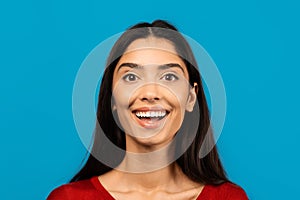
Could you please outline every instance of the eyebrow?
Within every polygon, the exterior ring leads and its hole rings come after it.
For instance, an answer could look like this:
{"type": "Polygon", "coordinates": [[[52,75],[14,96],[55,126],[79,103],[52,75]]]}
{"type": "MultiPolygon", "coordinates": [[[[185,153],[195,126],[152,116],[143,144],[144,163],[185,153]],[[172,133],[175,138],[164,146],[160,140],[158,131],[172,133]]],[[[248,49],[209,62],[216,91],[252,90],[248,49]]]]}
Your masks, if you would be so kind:
{"type": "MultiPolygon", "coordinates": [[[[177,63],[166,63],[168,64],[159,65],[158,69],[162,70],[172,68],[172,67],[176,67],[180,69],[181,69],[181,70],[184,74],[184,71],[182,67],[182,66],[177,63]]],[[[137,68],[140,69],[144,68],[144,66],[139,65],[135,63],[122,63],[119,67],[117,71],[118,71],[123,67],[137,68]]]]}

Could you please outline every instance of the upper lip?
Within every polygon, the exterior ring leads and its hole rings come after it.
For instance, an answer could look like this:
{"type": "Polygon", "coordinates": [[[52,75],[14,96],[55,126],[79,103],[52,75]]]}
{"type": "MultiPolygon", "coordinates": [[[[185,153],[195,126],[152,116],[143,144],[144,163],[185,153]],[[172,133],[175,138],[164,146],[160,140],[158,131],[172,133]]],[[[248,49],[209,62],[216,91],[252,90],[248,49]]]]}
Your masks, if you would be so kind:
{"type": "Polygon", "coordinates": [[[167,113],[170,112],[170,111],[162,106],[158,105],[156,106],[147,106],[139,107],[132,109],[133,114],[134,113],[138,111],[142,112],[153,111],[166,111],[167,113]]]}

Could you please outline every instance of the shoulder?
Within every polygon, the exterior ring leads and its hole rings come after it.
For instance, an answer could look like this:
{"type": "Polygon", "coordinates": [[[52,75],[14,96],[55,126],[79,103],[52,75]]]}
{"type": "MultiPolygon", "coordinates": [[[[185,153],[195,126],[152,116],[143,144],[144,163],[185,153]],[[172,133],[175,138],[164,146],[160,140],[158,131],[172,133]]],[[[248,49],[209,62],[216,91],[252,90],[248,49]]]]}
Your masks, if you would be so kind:
{"type": "Polygon", "coordinates": [[[248,200],[248,198],[245,191],[239,186],[229,182],[227,182],[222,184],[214,186],[215,185],[206,185],[203,190],[203,196],[210,197],[206,199],[221,199],[240,200],[248,200]]]}
{"type": "Polygon", "coordinates": [[[47,198],[47,200],[74,200],[80,199],[81,200],[85,200],[94,199],[96,196],[99,200],[99,197],[101,197],[101,191],[97,190],[97,189],[94,185],[93,181],[94,177],[93,178],[70,183],[60,186],[52,191],[47,198]]]}
{"type": "Polygon", "coordinates": [[[220,192],[225,196],[231,199],[240,199],[238,200],[244,199],[248,199],[248,198],[245,191],[239,186],[235,184],[231,183],[225,183],[220,186],[221,187],[220,192]]]}

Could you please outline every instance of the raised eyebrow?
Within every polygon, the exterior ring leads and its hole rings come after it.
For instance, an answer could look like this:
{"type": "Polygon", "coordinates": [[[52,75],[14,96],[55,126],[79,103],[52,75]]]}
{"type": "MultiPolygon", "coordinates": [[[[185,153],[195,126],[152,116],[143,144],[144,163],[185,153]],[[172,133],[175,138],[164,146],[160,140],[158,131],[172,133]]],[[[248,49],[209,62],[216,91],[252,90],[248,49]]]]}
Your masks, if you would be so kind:
{"type": "Polygon", "coordinates": [[[166,69],[174,67],[180,68],[184,74],[184,71],[181,65],[177,63],[167,63],[169,64],[164,64],[159,66],[159,69],[163,70],[166,69]]]}
{"type": "Polygon", "coordinates": [[[119,67],[117,71],[118,71],[123,67],[137,68],[141,68],[143,67],[135,63],[122,63],[119,67]]]}
{"type": "MultiPolygon", "coordinates": [[[[184,71],[181,65],[177,63],[168,63],[166,64],[160,65],[159,64],[158,69],[163,70],[168,69],[174,67],[180,68],[184,74],[184,71]]],[[[142,68],[144,67],[140,65],[135,63],[122,63],[119,67],[117,71],[118,71],[123,67],[138,68],[142,68]]]]}

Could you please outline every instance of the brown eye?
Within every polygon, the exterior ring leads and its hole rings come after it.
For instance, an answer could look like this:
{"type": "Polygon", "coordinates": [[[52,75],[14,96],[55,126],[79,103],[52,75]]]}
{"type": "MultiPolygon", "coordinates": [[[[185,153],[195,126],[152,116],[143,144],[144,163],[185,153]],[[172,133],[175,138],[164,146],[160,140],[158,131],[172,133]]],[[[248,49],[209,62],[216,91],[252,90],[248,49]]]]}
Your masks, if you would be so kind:
{"type": "Polygon", "coordinates": [[[138,77],[134,74],[129,74],[125,75],[122,79],[127,82],[133,82],[138,80],[138,77]]]}
{"type": "Polygon", "coordinates": [[[169,81],[173,81],[178,80],[178,77],[176,75],[169,73],[167,74],[166,74],[161,78],[164,80],[169,81]]]}

